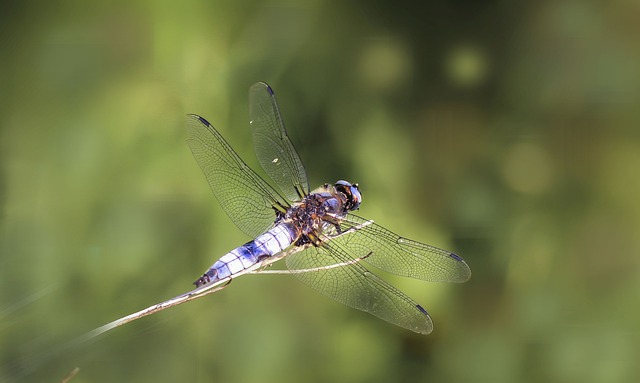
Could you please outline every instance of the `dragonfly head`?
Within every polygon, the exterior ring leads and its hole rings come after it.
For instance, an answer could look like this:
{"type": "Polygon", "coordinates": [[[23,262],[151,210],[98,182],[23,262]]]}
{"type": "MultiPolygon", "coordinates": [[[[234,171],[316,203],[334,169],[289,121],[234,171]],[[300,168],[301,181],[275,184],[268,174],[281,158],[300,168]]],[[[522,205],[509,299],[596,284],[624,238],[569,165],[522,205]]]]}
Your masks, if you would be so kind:
{"type": "Polygon", "coordinates": [[[362,201],[362,197],[357,184],[352,184],[344,180],[340,180],[335,183],[336,190],[344,195],[346,199],[345,205],[345,211],[350,211],[358,209],[362,201]]]}

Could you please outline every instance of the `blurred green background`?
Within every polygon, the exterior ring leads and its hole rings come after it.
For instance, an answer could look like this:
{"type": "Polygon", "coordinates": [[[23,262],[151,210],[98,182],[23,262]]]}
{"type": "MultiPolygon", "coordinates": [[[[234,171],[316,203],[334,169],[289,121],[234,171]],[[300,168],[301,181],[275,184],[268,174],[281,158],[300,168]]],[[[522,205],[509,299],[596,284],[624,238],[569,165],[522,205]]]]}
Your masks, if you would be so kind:
{"type": "Polygon", "coordinates": [[[632,1],[431,2],[418,6],[408,1],[284,1],[2,2],[0,23],[0,381],[60,382],[75,366],[81,369],[71,382],[327,382],[631,382],[640,380],[640,43],[640,3],[632,1]],[[249,164],[257,168],[248,121],[247,90],[260,79],[274,86],[288,130],[306,165],[313,186],[343,178],[361,184],[364,201],[360,213],[403,235],[454,251],[464,257],[475,273],[467,284],[441,284],[391,278],[391,282],[428,308],[436,326],[431,336],[417,335],[329,300],[288,276],[252,276],[240,278],[224,291],[118,328],[91,344],[62,352],[57,347],[87,330],[183,292],[220,256],[247,240],[219,208],[185,142],[185,113],[199,113],[211,121],[249,164]]]}

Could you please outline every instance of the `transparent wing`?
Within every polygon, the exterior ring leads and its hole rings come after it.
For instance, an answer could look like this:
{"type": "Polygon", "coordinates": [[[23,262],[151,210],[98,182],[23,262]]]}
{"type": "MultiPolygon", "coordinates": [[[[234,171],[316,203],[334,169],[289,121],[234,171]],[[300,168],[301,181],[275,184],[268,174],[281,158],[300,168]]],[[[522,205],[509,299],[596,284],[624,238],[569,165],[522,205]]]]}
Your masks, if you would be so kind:
{"type": "Polygon", "coordinates": [[[364,261],[385,271],[398,275],[415,278],[427,281],[450,282],[465,282],[471,277],[471,270],[462,258],[455,254],[445,250],[399,236],[385,228],[353,214],[349,214],[340,224],[341,231],[346,231],[352,228],[357,229],[355,233],[344,237],[342,246],[355,256],[360,257],[370,254],[364,261]]]}
{"type": "Polygon", "coordinates": [[[359,235],[355,232],[331,240],[322,247],[310,247],[300,252],[289,255],[286,259],[287,267],[291,270],[321,268],[317,271],[300,273],[294,273],[301,281],[327,296],[346,305],[369,313],[386,321],[421,334],[429,334],[433,328],[432,322],[427,312],[413,300],[366,269],[359,262],[353,263],[354,257],[348,253],[343,245],[347,237],[359,235]],[[327,268],[323,267],[347,262],[339,267],[327,268]]]}
{"type": "Polygon", "coordinates": [[[241,159],[213,126],[205,119],[197,115],[188,115],[187,130],[187,141],[194,156],[205,175],[212,192],[224,210],[234,223],[245,233],[254,238],[262,233],[272,226],[276,218],[275,210],[284,211],[289,206],[275,190],[246,164],[241,159]]]}
{"type": "Polygon", "coordinates": [[[252,126],[254,144],[257,157],[262,167],[281,190],[285,197],[292,201],[297,201],[309,193],[308,178],[303,164],[288,136],[273,91],[266,83],[260,82],[253,85],[249,90],[250,122],[252,126]]]}

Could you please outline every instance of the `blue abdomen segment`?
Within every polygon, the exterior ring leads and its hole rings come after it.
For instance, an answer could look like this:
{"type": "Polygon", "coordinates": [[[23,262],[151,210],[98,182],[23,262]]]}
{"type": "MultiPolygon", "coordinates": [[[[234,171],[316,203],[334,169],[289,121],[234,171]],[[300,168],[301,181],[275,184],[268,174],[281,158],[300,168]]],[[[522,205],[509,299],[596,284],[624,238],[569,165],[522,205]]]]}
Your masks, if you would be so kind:
{"type": "Polygon", "coordinates": [[[260,262],[266,257],[270,257],[281,252],[291,245],[296,238],[295,230],[287,224],[280,224],[251,241],[231,251],[222,257],[212,265],[210,269],[194,284],[200,286],[206,283],[223,279],[231,276],[249,268],[260,262]]]}

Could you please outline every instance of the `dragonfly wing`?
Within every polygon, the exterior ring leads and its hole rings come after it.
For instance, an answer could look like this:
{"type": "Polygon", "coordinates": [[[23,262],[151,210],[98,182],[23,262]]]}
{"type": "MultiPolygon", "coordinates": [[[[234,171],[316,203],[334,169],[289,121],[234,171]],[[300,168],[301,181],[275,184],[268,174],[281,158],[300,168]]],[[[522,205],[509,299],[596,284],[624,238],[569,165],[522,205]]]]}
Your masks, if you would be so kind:
{"type": "Polygon", "coordinates": [[[249,93],[250,121],[253,131],[253,137],[256,154],[261,166],[281,190],[285,197],[292,201],[297,201],[309,193],[308,178],[303,164],[298,154],[288,136],[277,104],[274,92],[266,83],[258,82],[251,87],[249,93]]]}
{"type": "Polygon", "coordinates": [[[357,257],[361,257],[370,254],[364,261],[376,267],[393,274],[415,278],[427,281],[452,282],[465,282],[471,277],[471,270],[462,258],[455,254],[432,246],[402,237],[381,226],[350,213],[340,224],[341,231],[346,231],[353,228],[357,232],[352,235],[344,236],[344,242],[342,246],[357,257]]]}
{"type": "Polygon", "coordinates": [[[205,175],[212,192],[224,210],[231,219],[243,232],[252,237],[260,235],[274,224],[276,217],[276,210],[283,212],[289,205],[276,191],[244,162],[210,123],[199,115],[189,115],[187,125],[187,141],[194,156],[205,175]]]}
{"type": "Polygon", "coordinates": [[[310,247],[300,252],[289,255],[286,259],[287,266],[290,270],[319,269],[309,272],[302,272],[294,273],[301,281],[325,295],[343,304],[371,314],[386,321],[421,334],[429,334],[433,328],[431,319],[426,311],[414,301],[403,293],[369,271],[358,262],[352,262],[355,258],[349,254],[343,244],[344,238],[348,236],[334,239],[320,247],[310,247]],[[346,263],[338,267],[327,267],[341,263],[346,263]]]}

